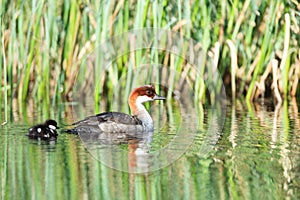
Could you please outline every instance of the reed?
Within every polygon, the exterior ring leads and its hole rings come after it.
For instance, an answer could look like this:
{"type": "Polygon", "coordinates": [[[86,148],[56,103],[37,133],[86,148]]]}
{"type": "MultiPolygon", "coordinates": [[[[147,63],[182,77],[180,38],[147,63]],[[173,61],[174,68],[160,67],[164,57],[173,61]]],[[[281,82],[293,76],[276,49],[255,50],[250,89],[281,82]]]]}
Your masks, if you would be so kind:
{"type": "MultiPolygon", "coordinates": [[[[0,101],[5,103],[4,104],[3,106],[2,104],[1,107],[4,106],[4,121],[7,122],[8,116],[8,97],[7,90],[8,92],[7,83],[7,68],[5,52],[4,47],[4,38],[3,36],[1,42],[2,50],[2,56],[0,58],[2,59],[0,60],[3,64],[3,71],[1,66],[0,73],[0,77],[4,76],[3,77],[3,88],[4,90],[1,89],[1,94],[0,101]],[[4,98],[2,98],[2,94],[4,94],[4,98]]],[[[2,36],[3,32],[4,32],[2,28],[0,35],[2,36]]],[[[2,17],[1,20],[2,22],[2,17]]],[[[0,118],[2,118],[1,116],[0,118]]]]}
{"type": "Polygon", "coordinates": [[[276,10],[278,9],[279,3],[277,2],[272,1],[270,4],[270,8],[269,12],[271,13],[266,22],[265,26],[266,26],[263,37],[260,50],[260,56],[257,64],[253,73],[253,77],[249,86],[249,90],[247,92],[246,100],[252,100],[253,90],[254,86],[257,81],[259,75],[263,72],[263,68],[264,68],[266,64],[266,60],[269,59],[268,52],[269,54],[272,45],[272,41],[271,40],[273,31],[272,30],[276,22],[275,23],[276,10]]]}
{"type": "MultiPolygon", "coordinates": [[[[125,76],[127,87],[124,94],[128,95],[131,89],[134,76],[130,73],[146,63],[170,65],[176,73],[187,72],[187,77],[195,77],[190,79],[195,92],[195,101],[202,101],[206,95],[207,86],[203,77],[214,72],[208,67],[212,63],[216,64],[225,85],[226,91],[234,97],[246,96],[249,101],[255,101],[258,97],[254,94],[258,89],[257,84],[272,59],[276,59],[280,63],[278,75],[280,84],[279,91],[282,98],[287,99],[298,91],[296,83],[298,78],[299,48],[300,19],[298,9],[300,4],[295,1],[262,1],[247,0],[242,2],[237,0],[233,1],[212,2],[207,0],[179,1],[146,1],[110,0],[100,4],[93,1],[81,1],[73,0],[60,2],[48,0],[38,1],[16,1],[12,2],[5,0],[1,2],[1,69],[1,90],[4,95],[1,99],[2,107],[9,107],[10,99],[18,97],[18,104],[24,104],[28,98],[53,106],[64,101],[71,93],[78,81],[84,85],[88,85],[87,77],[93,74],[93,80],[101,80],[96,84],[94,95],[97,111],[101,97],[104,93],[111,92],[120,78],[125,76]],[[128,53],[117,58],[113,58],[111,67],[103,66],[102,63],[105,55],[101,55],[102,50],[97,47],[111,37],[135,29],[139,29],[153,27],[171,30],[186,38],[190,38],[198,42],[203,52],[201,63],[196,67],[198,75],[194,76],[195,70],[187,70],[181,55],[172,55],[166,52],[151,48],[147,51],[139,50],[131,50],[130,46],[125,47],[128,53]],[[89,55],[94,48],[93,64],[95,71],[82,63],[89,63],[93,56],[89,55]],[[213,47],[218,47],[216,52],[213,47]],[[228,41],[232,41],[228,47],[228,41]]],[[[270,95],[274,93],[271,84],[272,74],[266,78],[266,89],[270,95]]],[[[169,88],[180,88],[175,76],[170,75],[169,88]]],[[[161,79],[157,78],[156,83],[161,83],[161,79]]],[[[188,51],[182,49],[183,56],[188,51]]],[[[136,40],[144,40],[137,36],[136,40]]]]}

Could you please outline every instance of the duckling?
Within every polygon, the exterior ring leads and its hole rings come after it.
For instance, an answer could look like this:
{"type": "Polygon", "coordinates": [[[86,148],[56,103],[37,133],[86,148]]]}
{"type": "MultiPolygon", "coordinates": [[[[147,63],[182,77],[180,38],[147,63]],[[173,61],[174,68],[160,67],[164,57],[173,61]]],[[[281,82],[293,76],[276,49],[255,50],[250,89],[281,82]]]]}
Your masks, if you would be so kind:
{"type": "Polygon", "coordinates": [[[56,121],[51,119],[47,119],[44,124],[39,124],[32,127],[28,129],[28,133],[27,136],[31,139],[46,140],[51,141],[56,140],[58,135],[56,131],[56,129],[60,129],[59,128],[56,121]]]}

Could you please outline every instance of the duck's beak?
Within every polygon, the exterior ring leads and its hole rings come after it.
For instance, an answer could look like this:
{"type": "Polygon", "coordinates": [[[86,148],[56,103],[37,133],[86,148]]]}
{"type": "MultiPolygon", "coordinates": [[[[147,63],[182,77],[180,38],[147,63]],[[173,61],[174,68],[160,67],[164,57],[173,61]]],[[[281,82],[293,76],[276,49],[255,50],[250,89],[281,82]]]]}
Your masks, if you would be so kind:
{"type": "Polygon", "coordinates": [[[166,98],[158,95],[156,94],[153,98],[153,100],[165,100],[166,98]]]}

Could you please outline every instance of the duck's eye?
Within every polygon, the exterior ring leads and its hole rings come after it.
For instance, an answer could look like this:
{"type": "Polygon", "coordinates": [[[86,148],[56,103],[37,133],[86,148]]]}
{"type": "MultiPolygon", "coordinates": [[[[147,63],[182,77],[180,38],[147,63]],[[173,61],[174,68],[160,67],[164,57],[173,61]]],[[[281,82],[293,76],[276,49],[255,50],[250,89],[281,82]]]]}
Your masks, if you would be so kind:
{"type": "Polygon", "coordinates": [[[148,90],[147,89],[146,93],[149,97],[150,96],[152,95],[152,91],[148,90]]]}

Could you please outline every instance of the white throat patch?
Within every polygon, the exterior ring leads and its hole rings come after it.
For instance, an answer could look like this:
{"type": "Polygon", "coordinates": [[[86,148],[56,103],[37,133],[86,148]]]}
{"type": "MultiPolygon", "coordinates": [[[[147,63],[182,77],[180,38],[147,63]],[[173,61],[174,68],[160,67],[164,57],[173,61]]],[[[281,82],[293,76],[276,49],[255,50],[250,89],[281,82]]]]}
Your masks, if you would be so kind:
{"type": "Polygon", "coordinates": [[[153,99],[145,95],[141,96],[138,96],[136,100],[136,104],[141,104],[145,102],[152,101],[153,101],[153,99]]]}

